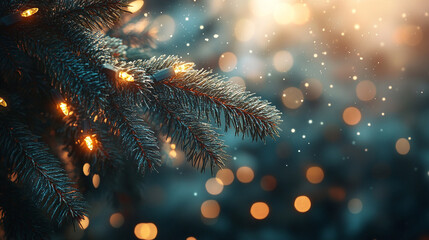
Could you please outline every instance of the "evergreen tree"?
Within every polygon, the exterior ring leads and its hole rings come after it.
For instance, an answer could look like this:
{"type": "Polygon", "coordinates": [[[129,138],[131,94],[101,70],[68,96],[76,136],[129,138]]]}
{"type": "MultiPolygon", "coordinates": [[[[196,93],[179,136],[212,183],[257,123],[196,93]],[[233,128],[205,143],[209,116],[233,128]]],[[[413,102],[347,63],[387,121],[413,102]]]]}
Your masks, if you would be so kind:
{"type": "Polygon", "coordinates": [[[83,163],[88,162],[99,172],[114,175],[116,170],[131,162],[136,170],[142,173],[149,170],[153,171],[161,163],[157,136],[167,136],[186,152],[187,160],[203,171],[209,164],[212,171],[214,167],[221,167],[228,158],[216,128],[224,126],[225,131],[232,128],[236,135],[249,136],[253,141],[277,136],[281,113],[274,107],[240,87],[226,82],[222,77],[205,70],[196,70],[193,63],[187,63],[175,56],[163,56],[155,58],[132,60],[127,59],[128,47],[119,39],[106,36],[100,30],[112,27],[126,10],[127,0],[2,0],[0,4],[0,198],[1,221],[6,235],[9,239],[46,238],[49,233],[68,222],[78,223],[87,213],[82,193],[85,184],[81,180],[83,163]],[[59,149],[63,149],[69,154],[65,157],[61,155],[59,149]]]}

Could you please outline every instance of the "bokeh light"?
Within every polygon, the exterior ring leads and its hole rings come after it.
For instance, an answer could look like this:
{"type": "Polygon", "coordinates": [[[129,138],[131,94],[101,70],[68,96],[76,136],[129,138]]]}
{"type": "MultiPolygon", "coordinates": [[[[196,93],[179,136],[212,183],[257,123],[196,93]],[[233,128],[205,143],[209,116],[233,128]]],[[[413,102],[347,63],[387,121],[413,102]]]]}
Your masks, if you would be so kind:
{"type": "Polygon", "coordinates": [[[238,180],[243,183],[250,183],[254,178],[254,174],[253,170],[250,167],[244,166],[242,167],[241,167],[236,171],[236,175],[238,180]]]}
{"type": "Polygon", "coordinates": [[[309,182],[315,184],[317,184],[323,181],[324,177],[324,173],[322,169],[320,167],[314,166],[316,167],[311,167],[307,169],[306,173],[306,177],[309,182]]]}
{"type": "Polygon", "coordinates": [[[158,233],[158,230],[155,224],[153,223],[140,223],[135,226],[134,231],[135,236],[139,239],[147,240],[151,240],[155,239],[158,233]]]}
{"type": "Polygon", "coordinates": [[[356,87],[356,94],[358,98],[362,101],[369,101],[374,99],[376,95],[376,88],[375,84],[372,81],[366,80],[359,82],[357,86],[356,87]]]}
{"type": "Polygon", "coordinates": [[[226,168],[219,170],[216,174],[216,178],[221,180],[222,184],[226,186],[231,184],[234,180],[234,172],[233,174],[232,170],[226,168]]]}
{"type": "Polygon", "coordinates": [[[218,195],[223,191],[224,185],[221,179],[217,178],[211,178],[207,180],[205,186],[208,193],[212,195],[218,195]]]}
{"type": "Polygon", "coordinates": [[[124,221],[124,217],[121,213],[117,212],[119,213],[115,213],[111,215],[109,221],[111,226],[115,228],[119,228],[123,225],[124,221]]]}
{"type": "Polygon", "coordinates": [[[346,124],[351,125],[357,125],[361,120],[362,116],[360,110],[355,107],[349,107],[345,109],[343,113],[343,119],[346,124]]]}
{"type": "Polygon", "coordinates": [[[396,150],[399,154],[404,155],[408,154],[410,150],[410,144],[408,140],[404,138],[401,138],[397,140],[395,146],[396,150]]]}
{"type": "Polygon", "coordinates": [[[100,176],[98,174],[94,174],[92,178],[92,181],[94,188],[98,188],[100,184],[100,176]]]}
{"type": "Polygon", "coordinates": [[[235,54],[231,52],[224,52],[219,58],[219,66],[221,70],[225,72],[229,72],[233,71],[237,64],[237,58],[235,54]]]}
{"type": "Polygon", "coordinates": [[[87,216],[83,216],[85,217],[79,221],[79,227],[84,230],[88,228],[90,222],[88,217],[87,216]]]}
{"type": "Polygon", "coordinates": [[[264,202],[257,202],[253,204],[252,205],[250,211],[252,217],[258,220],[260,220],[264,219],[268,216],[269,212],[269,206],[264,202]]]}
{"type": "Polygon", "coordinates": [[[283,91],[282,97],[282,101],[285,106],[290,109],[295,109],[299,108],[302,104],[304,100],[304,97],[302,92],[300,89],[293,87],[289,87],[283,91]]]}
{"type": "Polygon", "coordinates": [[[90,172],[90,164],[89,163],[85,163],[83,166],[83,172],[85,176],[89,176],[90,172]]]}
{"type": "Polygon", "coordinates": [[[129,4],[128,8],[127,10],[132,13],[134,13],[138,11],[143,7],[144,3],[144,1],[142,0],[137,0],[135,1],[134,1],[130,3],[129,4]]]}
{"type": "Polygon", "coordinates": [[[318,99],[322,96],[323,92],[323,86],[320,80],[313,78],[312,78],[304,80],[301,84],[301,89],[304,95],[305,99],[311,100],[313,101],[318,99]]]}
{"type": "Polygon", "coordinates": [[[348,208],[351,213],[356,214],[360,213],[362,211],[363,205],[361,200],[357,198],[353,198],[355,199],[351,199],[348,203],[348,208]]]}
{"type": "Polygon", "coordinates": [[[294,204],[295,209],[299,212],[304,213],[310,210],[311,206],[311,200],[306,196],[300,196],[295,199],[294,204]]]}
{"type": "Polygon", "coordinates": [[[262,189],[266,191],[273,191],[277,186],[277,181],[275,177],[271,175],[267,175],[263,177],[262,178],[260,184],[262,189]]]}
{"type": "Polygon", "coordinates": [[[202,216],[209,219],[213,219],[218,217],[220,212],[220,207],[217,201],[215,200],[208,200],[204,202],[203,202],[201,206],[201,212],[202,216]]]}
{"type": "Polygon", "coordinates": [[[280,51],[276,53],[273,58],[273,64],[275,69],[279,72],[285,72],[289,71],[292,67],[294,62],[293,57],[288,51],[280,51]]]}

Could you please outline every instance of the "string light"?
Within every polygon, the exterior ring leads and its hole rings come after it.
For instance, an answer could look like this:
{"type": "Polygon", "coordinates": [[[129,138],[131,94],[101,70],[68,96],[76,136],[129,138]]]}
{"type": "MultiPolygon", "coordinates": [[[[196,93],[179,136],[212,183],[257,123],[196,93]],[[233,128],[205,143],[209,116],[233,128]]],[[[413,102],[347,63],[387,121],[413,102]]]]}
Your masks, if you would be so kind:
{"type": "Polygon", "coordinates": [[[184,63],[182,64],[177,64],[174,66],[164,69],[161,70],[152,75],[151,76],[153,81],[155,82],[159,82],[173,77],[178,74],[187,72],[188,71],[192,69],[195,65],[194,63],[184,63]]]}
{"type": "Polygon", "coordinates": [[[95,135],[91,135],[93,136],[86,136],[84,139],[85,142],[88,149],[91,151],[94,149],[94,144],[95,140],[94,139],[95,135]]]}
{"type": "Polygon", "coordinates": [[[195,65],[194,63],[185,63],[183,64],[179,64],[175,66],[174,65],[174,70],[176,74],[187,72],[187,71],[192,69],[195,65]]]}
{"type": "Polygon", "coordinates": [[[7,107],[7,103],[1,96],[0,99],[0,106],[7,108],[5,107],[7,107]]]}
{"type": "Polygon", "coordinates": [[[29,17],[37,13],[39,9],[37,8],[31,8],[29,9],[28,9],[22,12],[21,15],[23,17],[29,17]]]}
{"type": "Polygon", "coordinates": [[[65,102],[61,102],[59,105],[60,108],[65,116],[69,116],[71,112],[70,111],[68,106],[65,102]]]}
{"type": "Polygon", "coordinates": [[[130,74],[124,71],[120,71],[118,75],[121,79],[129,82],[133,82],[134,81],[134,77],[130,74]]]}

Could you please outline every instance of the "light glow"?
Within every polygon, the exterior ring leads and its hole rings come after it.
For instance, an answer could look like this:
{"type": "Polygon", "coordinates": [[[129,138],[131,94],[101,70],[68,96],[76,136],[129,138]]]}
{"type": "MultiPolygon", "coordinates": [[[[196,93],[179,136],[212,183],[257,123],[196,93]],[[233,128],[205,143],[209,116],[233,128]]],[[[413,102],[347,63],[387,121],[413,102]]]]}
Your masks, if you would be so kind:
{"type": "Polygon", "coordinates": [[[193,63],[183,63],[185,64],[180,64],[175,66],[174,69],[174,70],[176,74],[181,73],[187,72],[189,70],[193,68],[195,64],[193,63]]]}
{"type": "Polygon", "coordinates": [[[65,116],[69,116],[70,115],[70,111],[67,104],[63,102],[61,102],[59,106],[65,116]]]}
{"type": "Polygon", "coordinates": [[[38,12],[39,9],[37,8],[32,8],[28,9],[22,12],[21,15],[23,17],[29,17],[33,15],[38,12]]]}
{"type": "Polygon", "coordinates": [[[7,108],[5,107],[7,107],[7,103],[1,96],[0,99],[0,106],[7,108]]]}
{"type": "Polygon", "coordinates": [[[94,142],[93,137],[89,136],[86,136],[84,139],[85,142],[89,150],[92,151],[94,148],[94,142]]]}
{"type": "Polygon", "coordinates": [[[130,74],[128,74],[128,73],[124,71],[120,71],[119,74],[119,78],[121,78],[121,79],[129,82],[133,82],[134,81],[134,77],[130,74]]]}

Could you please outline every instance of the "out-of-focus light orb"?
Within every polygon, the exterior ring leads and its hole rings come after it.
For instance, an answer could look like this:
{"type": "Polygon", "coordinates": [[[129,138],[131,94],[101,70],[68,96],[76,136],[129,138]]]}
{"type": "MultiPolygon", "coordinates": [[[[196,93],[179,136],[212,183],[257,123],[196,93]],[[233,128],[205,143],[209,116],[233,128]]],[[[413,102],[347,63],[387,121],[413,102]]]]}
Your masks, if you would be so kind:
{"type": "Polygon", "coordinates": [[[98,174],[94,174],[92,180],[92,181],[94,188],[98,188],[100,184],[100,176],[98,174]]]}
{"type": "Polygon", "coordinates": [[[423,38],[423,33],[420,26],[405,24],[406,25],[401,25],[396,31],[394,35],[394,41],[398,44],[402,45],[415,46],[419,45],[422,42],[423,38]]]}
{"type": "Polygon", "coordinates": [[[408,154],[410,150],[410,145],[409,141],[405,138],[401,138],[397,140],[395,146],[396,150],[399,154],[404,155],[408,154]]]}
{"type": "Polygon", "coordinates": [[[234,178],[234,172],[233,174],[232,170],[225,168],[226,169],[222,169],[217,172],[216,177],[218,179],[220,179],[225,186],[229,185],[233,182],[234,178]]]}
{"type": "Polygon", "coordinates": [[[158,231],[158,230],[155,224],[153,223],[140,223],[136,225],[134,230],[135,236],[139,239],[148,240],[152,240],[156,238],[158,231]]]}
{"type": "Polygon", "coordinates": [[[79,227],[84,230],[88,227],[90,222],[88,217],[86,216],[84,216],[83,219],[81,219],[79,223],[79,227]]]}
{"type": "Polygon", "coordinates": [[[348,203],[348,207],[349,211],[353,214],[357,214],[361,212],[363,207],[363,205],[360,199],[354,198],[355,199],[351,199],[348,203]]]}
{"type": "Polygon", "coordinates": [[[201,206],[201,212],[202,216],[209,219],[213,219],[218,217],[220,212],[220,207],[217,201],[215,200],[208,200],[204,202],[203,202],[201,206]]]}
{"type": "Polygon", "coordinates": [[[346,196],[346,193],[344,189],[340,187],[331,187],[329,190],[329,194],[332,199],[339,202],[344,200],[346,196]]]}
{"type": "Polygon", "coordinates": [[[307,5],[308,4],[299,3],[295,3],[293,6],[293,22],[296,24],[300,25],[304,24],[308,22],[310,18],[310,11],[307,5]]]}
{"type": "Polygon", "coordinates": [[[306,177],[309,182],[315,184],[317,184],[323,181],[324,177],[324,171],[319,167],[315,166],[307,169],[306,173],[306,177]]]}
{"type": "Polygon", "coordinates": [[[273,64],[275,69],[279,72],[285,72],[289,71],[292,67],[294,62],[293,57],[288,51],[280,51],[276,53],[273,58],[273,64]]]}
{"type": "Polygon", "coordinates": [[[285,25],[291,23],[294,19],[294,11],[293,7],[289,4],[284,2],[280,2],[276,7],[274,11],[274,17],[275,21],[279,24],[285,25]]]}
{"type": "Polygon", "coordinates": [[[157,30],[157,35],[156,33],[157,40],[163,42],[168,40],[172,37],[175,32],[176,25],[174,20],[171,16],[167,15],[162,15],[158,17],[153,21],[152,26],[156,28],[157,30]]]}
{"type": "Polygon", "coordinates": [[[254,178],[254,172],[250,167],[244,166],[242,167],[241,167],[236,171],[236,175],[238,180],[243,183],[250,183],[254,178]]]}
{"type": "Polygon", "coordinates": [[[224,72],[229,72],[233,71],[237,64],[237,58],[235,54],[231,52],[224,52],[219,58],[219,65],[220,69],[224,72]]]}
{"type": "Polygon", "coordinates": [[[109,221],[112,227],[116,228],[120,228],[123,224],[124,222],[124,218],[122,214],[118,212],[119,213],[115,213],[111,215],[109,221]]]}
{"type": "Polygon", "coordinates": [[[85,163],[83,167],[83,172],[85,176],[89,176],[90,172],[90,164],[89,163],[85,163]]]}
{"type": "Polygon", "coordinates": [[[375,98],[376,94],[376,88],[375,84],[372,81],[366,80],[359,82],[356,87],[356,94],[358,98],[362,101],[369,101],[375,98]]]}
{"type": "Polygon", "coordinates": [[[211,178],[207,180],[205,186],[208,193],[212,195],[218,195],[223,191],[224,185],[222,181],[218,178],[211,178]]]}
{"type": "Polygon", "coordinates": [[[255,17],[264,17],[273,13],[274,9],[275,9],[277,0],[251,0],[250,5],[251,10],[255,17]]]}
{"type": "Polygon", "coordinates": [[[271,175],[267,175],[263,177],[262,178],[260,184],[262,189],[266,191],[272,191],[276,188],[277,184],[277,181],[275,177],[271,175]]]}
{"type": "Polygon", "coordinates": [[[238,41],[245,42],[251,40],[255,33],[255,25],[251,20],[247,19],[239,19],[235,26],[235,36],[238,41]]]}
{"type": "Polygon", "coordinates": [[[302,82],[300,87],[303,93],[304,93],[305,99],[312,100],[316,100],[320,98],[323,93],[323,86],[320,80],[312,78],[311,79],[307,79],[302,82]]]}
{"type": "Polygon", "coordinates": [[[191,236],[189,237],[187,237],[186,240],[197,240],[195,237],[191,236]]]}
{"type": "Polygon", "coordinates": [[[295,209],[299,212],[304,213],[310,210],[311,206],[311,200],[306,196],[300,196],[295,199],[294,204],[295,209]]]}
{"type": "Polygon", "coordinates": [[[252,217],[258,220],[260,220],[264,219],[268,216],[269,212],[269,206],[264,202],[257,202],[253,204],[252,205],[250,211],[252,217]]]}
{"type": "Polygon", "coordinates": [[[127,10],[132,13],[134,13],[140,10],[143,6],[144,5],[144,1],[142,0],[135,0],[137,1],[132,1],[134,2],[129,3],[128,8],[127,10]]]}
{"type": "Polygon", "coordinates": [[[232,77],[228,80],[231,82],[237,85],[241,86],[245,88],[246,86],[245,80],[243,78],[236,76],[232,77]]]}
{"type": "Polygon", "coordinates": [[[360,110],[355,107],[348,107],[344,110],[343,115],[343,119],[346,124],[351,125],[357,125],[360,121],[362,117],[360,110]]]}
{"type": "Polygon", "coordinates": [[[282,94],[282,101],[285,106],[290,109],[295,109],[299,108],[302,104],[304,100],[304,97],[302,91],[299,89],[294,87],[290,87],[286,89],[285,89],[282,94]]]}

